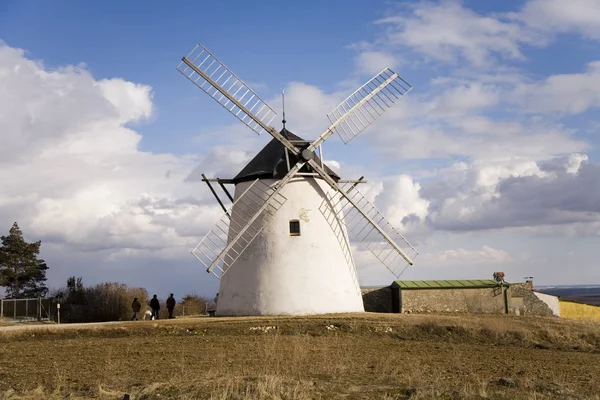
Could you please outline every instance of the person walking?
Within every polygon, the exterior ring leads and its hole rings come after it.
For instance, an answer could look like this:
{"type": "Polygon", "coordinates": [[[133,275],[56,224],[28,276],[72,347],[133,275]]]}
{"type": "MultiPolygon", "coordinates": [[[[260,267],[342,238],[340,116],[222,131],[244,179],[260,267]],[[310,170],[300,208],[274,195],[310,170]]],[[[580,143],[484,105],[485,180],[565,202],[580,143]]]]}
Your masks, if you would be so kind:
{"type": "Polygon", "coordinates": [[[160,302],[159,301],[156,294],[154,294],[153,297],[150,302],[150,306],[152,310],[152,314],[151,319],[153,318],[157,320],[159,319],[160,302]]]}
{"type": "Polygon", "coordinates": [[[136,296],[133,300],[132,305],[133,315],[131,320],[139,320],[139,313],[141,309],[141,304],[137,297],[136,296]]]}
{"type": "Polygon", "coordinates": [[[167,300],[166,303],[168,311],[168,318],[170,319],[174,318],[173,315],[174,308],[176,303],[176,301],[173,296],[173,293],[170,293],[170,295],[167,300]]]}

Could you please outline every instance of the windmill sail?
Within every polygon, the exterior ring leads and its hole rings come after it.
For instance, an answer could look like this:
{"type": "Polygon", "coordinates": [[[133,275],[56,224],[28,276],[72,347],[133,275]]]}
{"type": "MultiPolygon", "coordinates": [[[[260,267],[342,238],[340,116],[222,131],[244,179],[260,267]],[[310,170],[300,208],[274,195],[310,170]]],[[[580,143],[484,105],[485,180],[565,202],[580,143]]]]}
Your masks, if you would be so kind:
{"type": "Polygon", "coordinates": [[[339,191],[335,191],[323,200],[319,210],[328,221],[344,218],[347,230],[351,233],[372,252],[379,261],[398,278],[408,266],[413,264],[413,259],[418,254],[416,250],[384,217],[359,191],[352,183],[342,184],[339,191]]]}
{"type": "Polygon", "coordinates": [[[177,66],[178,71],[255,132],[259,134],[266,131],[282,144],[298,161],[274,187],[257,180],[234,202],[230,210],[204,238],[192,252],[205,267],[219,278],[231,267],[263,229],[265,213],[275,213],[287,200],[281,193],[283,188],[307,162],[334,190],[334,194],[324,201],[325,207],[321,207],[324,216],[339,227],[334,232],[340,241],[347,264],[353,264],[342,223],[395,275],[399,276],[408,264],[412,265],[416,251],[354,186],[339,185],[314,159],[313,153],[318,146],[336,131],[346,144],[361,133],[398,100],[411,90],[412,86],[405,81],[396,73],[386,68],[354,92],[327,115],[332,125],[306,148],[300,148],[269,125],[276,114],[263,100],[204,46],[199,43],[177,66]]]}
{"type": "Polygon", "coordinates": [[[277,114],[268,106],[266,102],[207,49],[202,44],[198,44],[178,65],[177,70],[221,105],[228,111],[259,135],[266,130],[273,119],[277,114]]]}
{"type": "Polygon", "coordinates": [[[273,214],[284,204],[287,199],[273,188],[257,179],[232,205],[228,211],[200,242],[194,249],[192,253],[207,269],[219,278],[224,274],[262,230],[263,226],[259,222],[258,217],[266,213],[273,214]]]}
{"type": "Polygon", "coordinates": [[[347,98],[329,113],[328,117],[332,125],[329,130],[337,132],[341,139],[346,144],[358,135],[379,117],[398,100],[412,89],[412,86],[402,79],[399,75],[388,68],[386,68],[358,89],[347,98]]]}

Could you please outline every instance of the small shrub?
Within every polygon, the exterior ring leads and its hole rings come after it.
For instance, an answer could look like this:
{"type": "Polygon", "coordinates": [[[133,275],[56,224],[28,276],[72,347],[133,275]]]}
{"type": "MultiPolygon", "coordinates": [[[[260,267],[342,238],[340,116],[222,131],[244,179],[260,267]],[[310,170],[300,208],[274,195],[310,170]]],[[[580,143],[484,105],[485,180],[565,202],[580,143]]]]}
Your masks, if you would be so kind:
{"type": "Polygon", "coordinates": [[[130,304],[132,300],[127,291],[127,286],[123,284],[114,282],[105,282],[86,289],[86,315],[83,317],[86,322],[94,322],[111,321],[126,320],[131,318],[131,309],[130,304]]]}
{"type": "Polygon", "coordinates": [[[210,300],[204,297],[193,294],[187,294],[182,298],[181,302],[176,305],[176,311],[178,315],[185,313],[185,315],[204,315],[207,309],[211,304],[210,300]]]}

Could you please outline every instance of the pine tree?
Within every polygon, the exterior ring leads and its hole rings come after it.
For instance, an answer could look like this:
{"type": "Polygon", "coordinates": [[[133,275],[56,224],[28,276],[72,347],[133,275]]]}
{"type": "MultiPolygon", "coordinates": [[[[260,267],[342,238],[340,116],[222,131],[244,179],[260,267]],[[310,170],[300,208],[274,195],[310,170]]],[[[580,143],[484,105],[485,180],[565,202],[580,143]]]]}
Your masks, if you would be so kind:
{"type": "Polygon", "coordinates": [[[24,240],[22,232],[16,222],[15,222],[9,232],[9,236],[1,236],[0,259],[0,286],[6,287],[6,296],[9,298],[16,298],[46,296],[47,291],[45,284],[48,267],[43,259],[38,259],[41,243],[40,241],[29,243],[24,240]]]}
{"type": "Polygon", "coordinates": [[[81,276],[77,278],[73,276],[67,279],[67,288],[68,292],[66,301],[68,304],[79,305],[85,304],[85,290],[81,276]]]}

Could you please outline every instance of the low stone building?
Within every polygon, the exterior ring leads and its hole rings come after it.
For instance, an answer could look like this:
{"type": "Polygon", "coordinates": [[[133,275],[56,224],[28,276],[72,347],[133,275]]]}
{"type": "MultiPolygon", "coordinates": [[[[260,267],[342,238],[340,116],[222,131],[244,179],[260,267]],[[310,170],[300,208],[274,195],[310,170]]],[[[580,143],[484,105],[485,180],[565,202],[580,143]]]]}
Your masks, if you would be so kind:
{"type": "Polygon", "coordinates": [[[393,293],[397,291],[397,296],[392,295],[392,300],[397,297],[400,305],[399,312],[458,312],[481,313],[508,313],[508,293],[509,285],[492,280],[435,280],[433,281],[394,281],[391,286],[393,293]]]}
{"type": "Polygon", "coordinates": [[[547,295],[533,291],[532,282],[511,284],[494,280],[426,280],[422,281],[396,281],[387,286],[362,288],[365,311],[374,312],[409,313],[444,312],[508,314],[554,316],[559,316],[558,298],[547,295]]]}

